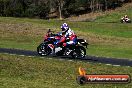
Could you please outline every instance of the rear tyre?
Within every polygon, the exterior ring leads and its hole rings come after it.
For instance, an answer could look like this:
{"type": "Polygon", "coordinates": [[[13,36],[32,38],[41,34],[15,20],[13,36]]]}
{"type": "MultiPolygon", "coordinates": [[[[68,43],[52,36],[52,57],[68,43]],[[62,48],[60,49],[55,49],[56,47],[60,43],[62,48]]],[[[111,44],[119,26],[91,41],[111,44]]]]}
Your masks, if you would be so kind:
{"type": "Polygon", "coordinates": [[[123,20],[120,20],[121,23],[123,23],[123,20]]]}
{"type": "Polygon", "coordinates": [[[80,59],[81,57],[81,59],[85,57],[86,55],[86,49],[82,46],[77,46],[74,51],[73,51],[71,55],[73,59],[74,58],[76,59],[79,58],[80,59]]]}
{"type": "Polygon", "coordinates": [[[46,44],[42,43],[37,47],[37,51],[40,56],[46,56],[50,54],[52,50],[46,45],[46,44]]]}

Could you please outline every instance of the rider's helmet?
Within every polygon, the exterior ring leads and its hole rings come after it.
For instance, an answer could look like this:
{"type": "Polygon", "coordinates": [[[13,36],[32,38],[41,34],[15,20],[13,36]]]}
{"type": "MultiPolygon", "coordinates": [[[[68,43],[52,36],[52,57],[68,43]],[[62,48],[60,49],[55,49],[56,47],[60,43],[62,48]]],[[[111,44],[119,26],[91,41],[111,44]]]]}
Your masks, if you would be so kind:
{"type": "Polygon", "coordinates": [[[126,15],[123,17],[127,18],[129,16],[126,15]]]}
{"type": "Polygon", "coordinates": [[[61,28],[62,32],[66,32],[69,28],[68,24],[67,23],[63,23],[61,26],[61,28]]]}

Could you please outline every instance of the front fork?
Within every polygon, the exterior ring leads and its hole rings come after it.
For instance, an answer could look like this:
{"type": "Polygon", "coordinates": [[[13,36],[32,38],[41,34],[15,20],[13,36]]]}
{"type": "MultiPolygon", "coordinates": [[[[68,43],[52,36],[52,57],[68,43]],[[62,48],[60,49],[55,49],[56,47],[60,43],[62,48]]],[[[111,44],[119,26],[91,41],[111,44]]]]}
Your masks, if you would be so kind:
{"type": "Polygon", "coordinates": [[[53,44],[48,44],[48,46],[51,50],[53,54],[55,50],[55,48],[53,44]]]}

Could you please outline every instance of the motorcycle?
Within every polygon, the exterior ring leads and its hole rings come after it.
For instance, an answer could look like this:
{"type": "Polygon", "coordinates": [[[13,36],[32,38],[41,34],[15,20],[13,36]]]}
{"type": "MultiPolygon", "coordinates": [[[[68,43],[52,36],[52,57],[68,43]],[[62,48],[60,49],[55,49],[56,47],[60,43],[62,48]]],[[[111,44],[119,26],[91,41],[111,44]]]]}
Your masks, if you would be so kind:
{"type": "MultiPolygon", "coordinates": [[[[61,36],[57,34],[53,34],[51,30],[49,29],[46,35],[45,36],[44,41],[37,47],[37,51],[40,56],[46,56],[52,54],[56,54],[58,56],[69,56],[69,55],[73,58],[84,58],[86,55],[86,51],[85,46],[87,49],[88,42],[87,44],[86,40],[82,39],[77,39],[77,43],[74,45],[70,45],[66,47],[63,46],[63,44],[60,44],[58,47],[56,44],[61,38],[63,36],[61,36]]],[[[68,37],[65,42],[69,41],[68,37]]]]}
{"type": "Polygon", "coordinates": [[[131,23],[131,20],[128,18],[121,18],[120,22],[123,23],[131,23]]]}

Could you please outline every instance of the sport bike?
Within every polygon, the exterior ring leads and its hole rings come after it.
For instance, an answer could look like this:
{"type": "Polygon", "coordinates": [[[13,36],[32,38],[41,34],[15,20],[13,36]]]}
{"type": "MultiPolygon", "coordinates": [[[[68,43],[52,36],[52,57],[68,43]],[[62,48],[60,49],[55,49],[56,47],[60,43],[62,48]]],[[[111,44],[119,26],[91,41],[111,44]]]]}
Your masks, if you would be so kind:
{"type": "Polygon", "coordinates": [[[131,23],[131,20],[128,18],[121,18],[120,22],[123,23],[131,23]]]}
{"type": "MultiPolygon", "coordinates": [[[[49,29],[47,33],[44,38],[44,41],[37,47],[37,51],[39,55],[44,56],[51,55],[49,54],[54,54],[58,56],[71,56],[73,58],[84,58],[86,55],[86,49],[88,45],[89,44],[85,41],[87,40],[81,39],[77,39],[77,43],[75,45],[71,45],[64,47],[63,44],[56,45],[56,43],[60,40],[62,36],[57,34],[55,34],[49,29]]],[[[68,37],[65,41],[65,42],[69,41],[69,39],[68,37]]]]}

